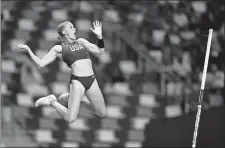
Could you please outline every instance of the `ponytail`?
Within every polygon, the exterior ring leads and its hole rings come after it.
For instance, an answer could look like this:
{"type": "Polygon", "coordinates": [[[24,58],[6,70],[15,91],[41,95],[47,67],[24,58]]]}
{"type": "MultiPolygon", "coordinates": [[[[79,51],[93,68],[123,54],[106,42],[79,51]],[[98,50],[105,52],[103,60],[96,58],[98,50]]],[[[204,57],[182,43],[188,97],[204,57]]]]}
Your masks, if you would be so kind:
{"type": "Polygon", "coordinates": [[[63,35],[62,31],[65,25],[65,24],[69,23],[69,21],[66,21],[62,22],[62,23],[58,25],[57,30],[57,32],[59,36],[58,35],[58,40],[63,41],[63,39],[64,35],[63,35]]]}

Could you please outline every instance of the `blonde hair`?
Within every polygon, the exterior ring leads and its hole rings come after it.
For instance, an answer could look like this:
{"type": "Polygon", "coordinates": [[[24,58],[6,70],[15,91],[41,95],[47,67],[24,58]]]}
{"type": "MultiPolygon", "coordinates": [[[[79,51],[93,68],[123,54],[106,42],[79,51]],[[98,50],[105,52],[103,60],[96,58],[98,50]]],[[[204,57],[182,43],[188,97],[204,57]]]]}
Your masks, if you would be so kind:
{"type": "Polygon", "coordinates": [[[57,28],[57,32],[59,36],[58,37],[59,41],[60,39],[61,41],[64,36],[64,34],[62,32],[64,28],[67,23],[70,23],[70,21],[65,21],[61,23],[60,23],[57,28]]]}

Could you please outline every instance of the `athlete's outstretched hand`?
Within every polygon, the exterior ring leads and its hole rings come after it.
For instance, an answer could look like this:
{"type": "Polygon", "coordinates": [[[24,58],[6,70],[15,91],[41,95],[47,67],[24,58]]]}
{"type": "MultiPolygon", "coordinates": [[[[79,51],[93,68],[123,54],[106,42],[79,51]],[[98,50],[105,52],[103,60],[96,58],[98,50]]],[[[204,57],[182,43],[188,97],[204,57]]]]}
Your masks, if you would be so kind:
{"type": "Polygon", "coordinates": [[[30,49],[29,46],[22,44],[20,44],[17,46],[21,49],[25,49],[27,51],[30,49]]]}
{"type": "Polygon", "coordinates": [[[93,22],[94,29],[90,28],[95,35],[99,38],[102,38],[102,23],[98,21],[94,21],[96,22],[93,22]]]}

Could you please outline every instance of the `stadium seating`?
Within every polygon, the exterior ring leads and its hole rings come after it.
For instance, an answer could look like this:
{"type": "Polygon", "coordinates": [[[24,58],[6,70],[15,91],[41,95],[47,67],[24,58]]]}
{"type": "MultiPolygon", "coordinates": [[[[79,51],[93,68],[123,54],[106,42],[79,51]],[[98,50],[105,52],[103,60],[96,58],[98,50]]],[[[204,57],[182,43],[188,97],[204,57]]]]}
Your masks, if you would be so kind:
{"type": "MultiPolygon", "coordinates": [[[[71,146],[84,146],[88,145],[93,147],[110,146],[141,147],[145,138],[144,135],[145,125],[153,119],[170,118],[180,116],[182,112],[180,96],[175,96],[173,87],[170,96],[161,96],[159,88],[160,81],[157,77],[157,73],[153,72],[149,74],[149,78],[145,78],[143,73],[137,69],[136,62],[131,60],[132,58],[125,58],[122,55],[124,49],[113,49],[112,40],[108,32],[112,30],[103,29],[106,35],[105,41],[109,48],[106,52],[109,56],[105,56],[101,62],[106,64],[105,69],[116,68],[112,71],[120,71],[121,73],[113,79],[113,73],[109,73],[108,77],[112,78],[113,81],[104,82],[104,88],[102,88],[105,98],[107,109],[106,117],[100,118],[90,113],[85,109],[81,107],[78,119],[73,123],[66,123],[57,113],[53,108],[44,106],[36,108],[34,104],[37,99],[46,95],[52,93],[58,96],[64,92],[68,92],[68,85],[70,73],[70,69],[64,63],[57,60],[56,62],[47,66],[46,70],[40,70],[40,74],[44,76],[45,85],[41,85],[34,83],[30,83],[28,87],[24,90],[24,83],[20,80],[22,74],[21,65],[14,59],[2,58],[2,82],[1,86],[3,105],[7,106],[9,104],[8,99],[16,105],[14,108],[14,115],[16,119],[24,119],[26,128],[34,139],[33,143],[43,146],[60,146],[64,147],[71,146]],[[110,61],[117,66],[110,67],[110,61]],[[123,78],[119,79],[120,75],[123,78]]],[[[77,30],[77,36],[86,38],[91,40],[90,29],[94,17],[90,14],[93,13],[92,6],[88,2],[82,1],[74,4],[74,7],[80,7],[80,9],[72,10],[68,10],[64,8],[55,8],[47,2],[19,2],[8,1],[3,3],[5,10],[11,19],[7,19],[3,20],[4,27],[3,32],[3,47],[9,44],[9,49],[2,49],[6,52],[17,52],[24,55],[24,51],[18,49],[17,45],[21,43],[29,45],[36,55],[43,57],[51,47],[58,43],[57,38],[57,33],[55,29],[60,22],[67,20],[72,20],[77,30]],[[75,14],[79,14],[79,18],[74,18],[75,14]]],[[[122,20],[116,10],[110,8],[100,15],[104,21],[103,24],[111,21],[118,22],[122,20]],[[107,20],[111,17],[112,20],[107,20]]],[[[156,28],[152,30],[153,40],[158,45],[164,41],[166,31],[161,28],[156,28]]],[[[188,21],[187,16],[176,14],[172,16],[174,21],[180,27],[187,25],[188,21]]],[[[157,49],[149,50],[149,55],[155,59],[158,63],[163,63],[163,52],[157,49]]],[[[181,37],[190,40],[195,37],[195,33],[192,31],[181,32],[181,37]]],[[[139,13],[129,14],[130,18],[138,17],[140,23],[143,17],[139,13]]],[[[179,44],[179,39],[173,36],[175,44],[179,44]]],[[[205,7],[195,11],[205,12],[205,7]]],[[[198,5],[203,5],[193,2],[194,9],[198,5]]],[[[171,82],[168,86],[170,91],[171,82]]],[[[221,102],[213,104],[220,105],[221,102]]],[[[94,65],[94,69],[99,65],[94,65]]]]}

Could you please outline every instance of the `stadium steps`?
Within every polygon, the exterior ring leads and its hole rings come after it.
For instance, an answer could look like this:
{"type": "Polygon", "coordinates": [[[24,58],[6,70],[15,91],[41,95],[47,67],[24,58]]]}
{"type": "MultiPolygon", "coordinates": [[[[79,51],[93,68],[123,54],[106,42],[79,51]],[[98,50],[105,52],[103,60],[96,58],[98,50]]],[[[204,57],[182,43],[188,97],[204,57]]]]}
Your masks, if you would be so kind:
{"type": "Polygon", "coordinates": [[[2,141],[5,145],[7,147],[35,147],[37,146],[34,140],[28,135],[27,134],[26,130],[22,128],[21,127],[14,119],[12,122],[13,123],[5,123],[2,129],[2,141]]]}
{"type": "MultiPolygon", "coordinates": [[[[14,95],[13,98],[16,105],[14,109],[15,113],[15,117],[21,119],[31,135],[30,137],[35,139],[37,145],[46,145],[50,146],[57,145],[71,145],[89,145],[132,145],[139,145],[143,140],[144,126],[150,119],[159,117],[164,118],[165,116],[165,112],[164,108],[160,108],[158,101],[155,94],[140,97],[140,95],[143,91],[142,84],[139,84],[136,89],[141,89],[138,91],[134,91],[134,95],[127,96],[123,93],[128,91],[128,85],[137,85],[134,83],[133,84],[125,83],[115,84],[114,88],[118,91],[106,93],[107,116],[104,118],[100,118],[87,112],[84,108],[80,110],[80,118],[75,123],[71,124],[66,123],[55,111],[52,107],[34,107],[34,102],[41,96],[32,96],[32,94],[21,92],[21,90],[13,91],[14,95]],[[83,139],[89,139],[88,143],[83,139]],[[119,91],[123,94],[118,94],[119,91]],[[112,95],[114,93],[116,96],[112,95]]],[[[50,19],[44,23],[43,29],[38,32],[33,30],[32,29],[33,20],[25,21],[26,23],[30,24],[30,35],[34,37],[30,40],[26,41],[35,46],[34,50],[44,50],[48,47],[52,46],[55,42],[52,38],[48,38],[49,30],[53,29],[51,22],[58,20],[53,20],[54,17],[46,10],[41,11],[41,13],[34,11],[31,14],[31,8],[27,8],[23,13],[23,19],[33,19],[41,25],[41,21],[46,21],[39,14],[46,14],[46,17],[50,19]],[[47,38],[49,42],[44,42],[47,38]]],[[[46,82],[51,92],[60,94],[60,91],[65,92],[67,87],[66,80],[60,76],[55,75],[64,70],[57,62],[48,67],[50,72],[45,76],[48,80],[46,82]]],[[[22,39],[21,34],[17,36],[22,39]]],[[[13,84],[14,88],[17,84],[13,84]]],[[[31,87],[31,89],[35,89],[35,87],[31,87]]],[[[138,77],[135,82],[138,82],[138,77]]],[[[23,37],[26,34],[22,34],[23,37]]]]}

